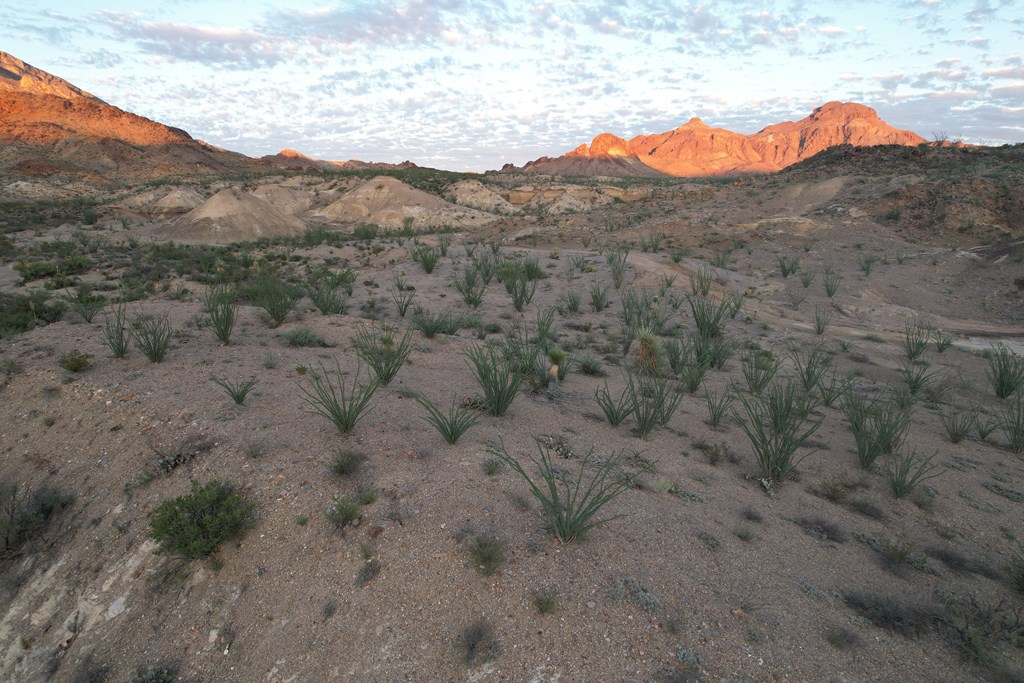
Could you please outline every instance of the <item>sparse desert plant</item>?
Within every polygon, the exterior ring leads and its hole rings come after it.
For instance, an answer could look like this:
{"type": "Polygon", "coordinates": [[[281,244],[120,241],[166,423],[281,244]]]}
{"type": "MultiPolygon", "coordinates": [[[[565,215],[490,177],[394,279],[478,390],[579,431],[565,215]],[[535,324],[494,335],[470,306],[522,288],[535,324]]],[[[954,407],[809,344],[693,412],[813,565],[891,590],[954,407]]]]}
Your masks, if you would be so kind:
{"type": "Polygon", "coordinates": [[[681,402],[683,394],[665,376],[634,379],[633,375],[627,373],[626,395],[630,412],[636,424],[635,431],[640,438],[646,438],[655,427],[666,425],[681,402]]]}
{"type": "Polygon", "coordinates": [[[845,393],[850,385],[850,380],[846,378],[839,379],[834,369],[827,381],[823,374],[818,380],[817,387],[822,404],[827,407],[831,407],[836,400],[845,393]]]}
{"type": "Polygon", "coordinates": [[[772,384],[763,396],[750,399],[741,397],[748,419],[740,424],[752,444],[759,469],[767,490],[782,482],[803,458],[795,458],[796,451],[820,428],[823,417],[805,427],[807,417],[797,398],[798,388],[793,380],[772,384]]]}
{"type": "Polygon", "coordinates": [[[248,395],[259,381],[254,377],[234,382],[228,380],[211,377],[211,381],[221,387],[233,401],[237,405],[243,405],[245,400],[248,395]]]}
{"type": "Polygon", "coordinates": [[[413,251],[412,256],[413,260],[419,263],[426,274],[432,274],[441,255],[439,249],[428,245],[417,245],[413,251]]]}
{"type": "Polygon", "coordinates": [[[237,304],[236,300],[237,294],[234,290],[225,286],[210,287],[203,300],[205,310],[209,317],[211,326],[217,339],[221,344],[228,345],[237,317],[237,304]]]}
{"type": "Polygon", "coordinates": [[[824,377],[829,364],[829,359],[823,344],[819,342],[811,347],[804,356],[795,346],[791,349],[790,355],[796,371],[796,375],[805,391],[810,391],[818,385],[824,377]]]}
{"type": "Polygon", "coordinates": [[[722,301],[728,312],[730,319],[735,319],[742,306],[745,297],[743,293],[730,290],[723,292],[722,301]]]}
{"type": "Polygon", "coordinates": [[[323,339],[307,326],[304,325],[284,332],[280,335],[290,346],[307,348],[324,347],[326,344],[323,339]]]}
{"type": "Polygon", "coordinates": [[[632,407],[629,398],[628,387],[624,389],[617,401],[612,398],[606,380],[603,387],[599,387],[595,392],[595,399],[609,423],[613,426],[617,426],[632,414],[632,407]]]}
{"type": "Polygon", "coordinates": [[[420,395],[416,399],[429,413],[424,418],[440,433],[447,443],[454,445],[468,430],[478,423],[479,417],[470,410],[459,408],[454,398],[447,414],[442,412],[424,396],[420,395]]]}
{"type": "Polygon", "coordinates": [[[914,361],[921,357],[927,349],[931,335],[931,328],[915,319],[906,321],[902,344],[907,360],[914,361]]]}
{"type": "Polygon", "coordinates": [[[687,296],[698,332],[705,340],[721,336],[724,326],[724,316],[727,310],[725,302],[715,302],[710,299],[699,296],[689,295],[687,296]]]}
{"type": "Polygon", "coordinates": [[[248,290],[251,301],[265,312],[268,327],[275,328],[281,325],[295,306],[298,300],[298,296],[293,288],[280,280],[270,276],[261,276],[252,283],[248,290]]]}
{"type": "Polygon", "coordinates": [[[150,516],[151,537],[159,544],[158,552],[177,555],[186,560],[196,559],[210,554],[223,542],[241,537],[253,524],[254,506],[244,500],[229,484],[212,479],[204,485],[193,480],[190,494],[163,501],[150,516]]]}
{"type": "Polygon", "coordinates": [[[705,389],[705,396],[708,408],[709,417],[708,422],[711,427],[715,429],[720,429],[724,420],[729,413],[735,396],[731,385],[725,388],[722,392],[718,393],[705,389]]]}
{"type": "Polygon", "coordinates": [[[689,275],[689,279],[691,296],[696,297],[707,298],[710,291],[712,276],[711,270],[706,266],[702,265],[689,275]]]}
{"type": "Polygon", "coordinates": [[[464,660],[467,666],[473,667],[496,659],[500,653],[500,644],[494,635],[492,626],[485,619],[479,619],[463,629],[459,638],[459,644],[463,651],[464,660]]]}
{"type": "Polygon", "coordinates": [[[882,464],[881,471],[888,481],[895,497],[899,499],[903,498],[911,493],[917,485],[941,475],[944,469],[932,463],[938,452],[923,458],[918,456],[916,450],[907,451],[902,449],[895,452],[882,464]]]}
{"type": "Polygon", "coordinates": [[[825,270],[823,277],[823,281],[826,294],[829,298],[833,298],[838,290],[841,279],[841,275],[839,273],[832,270],[825,270]]]}
{"type": "Polygon", "coordinates": [[[952,345],[954,341],[953,336],[951,333],[940,331],[942,330],[934,330],[933,335],[933,339],[937,353],[942,353],[952,345]]]}
{"type": "Polygon", "coordinates": [[[463,313],[447,309],[434,313],[417,306],[412,315],[410,323],[412,328],[421,332],[428,338],[433,338],[438,334],[455,335],[467,320],[463,313]]]}
{"type": "Polygon", "coordinates": [[[41,488],[35,491],[17,483],[0,482],[0,560],[16,556],[24,544],[43,531],[53,516],[71,504],[72,499],[49,488],[41,488]]]}
{"type": "Polygon", "coordinates": [[[842,407],[854,434],[860,466],[864,469],[870,469],[880,455],[893,453],[901,447],[910,425],[910,414],[908,408],[898,405],[895,400],[869,400],[861,397],[852,386],[844,396],[842,407]]]}
{"type": "Polygon", "coordinates": [[[910,395],[915,396],[923,389],[927,388],[934,385],[936,379],[942,376],[942,372],[938,370],[930,370],[928,366],[924,364],[917,364],[910,362],[900,364],[900,371],[904,378],[910,395]]]}
{"type": "Polygon", "coordinates": [[[359,326],[352,344],[359,358],[370,366],[374,373],[377,383],[386,387],[405,363],[412,350],[411,338],[412,334],[409,329],[396,342],[397,329],[389,324],[376,327],[359,326]]]}
{"type": "Polygon", "coordinates": [[[453,278],[452,285],[462,297],[465,304],[472,309],[479,307],[482,302],[487,286],[480,278],[477,267],[469,266],[462,269],[460,277],[453,278]]]}
{"type": "Polygon", "coordinates": [[[1016,546],[1012,552],[1010,562],[1007,568],[1007,573],[1009,574],[1013,587],[1020,593],[1024,593],[1024,543],[1018,540],[1016,546]]]}
{"type": "Polygon", "coordinates": [[[787,288],[785,292],[791,308],[795,311],[799,310],[800,307],[807,297],[807,292],[805,290],[794,288],[787,288]]]}
{"type": "Polygon", "coordinates": [[[635,358],[637,366],[644,372],[651,375],[656,375],[661,371],[664,363],[664,354],[660,340],[653,330],[647,328],[638,328],[635,333],[635,358]]]}
{"type": "Polygon", "coordinates": [[[349,308],[346,297],[334,283],[326,280],[321,280],[316,282],[308,282],[304,284],[303,288],[306,295],[314,306],[324,315],[335,315],[347,313],[349,308]]]}
{"type": "Polygon", "coordinates": [[[628,250],[619,249],[608,253],[606,258],[612,277],[612,282],[616,290],[620,289],[622,285],[627,264],[628,250]]]}
{"type": "Polygon", "coordinates": [[[759,349],[749,351],[742,356],[741,361],[742,371],[750,392],[756,396],[760,394],[774,378],[782,360],[778,358],[769,350],[759,349]]]}
{"type": "Polygon", "coordinates": [[[80,284],[75,289],[73,294],[68,293],[60,298],[87,323],[91,324],[95,316],[106,305],[106,298],[102,295],[94,293],[92,286],[85,284],[80,284]]]}
{"type": "Polygon", "coordinates": [[[866,277],[870,275],[875,264],[879,261],[879,257],[875,255],[863,255],[858,258],[858,265],[866,277]]]}
{"type": "Polygon", "coordinates": [[[504,415],[517,395],[523,374],[513,367],[508,359],[503,356],[492,346],[476,346],[470,348],[465,354],[483,391],[486,410],[491,414],[497,417],[504,415]]]}
{"type": "Polygon", "coordinates": [[[351,450],[346,448],[342,448],[337,451],[330,464],[331,471],[335,474],[343,477],[351,475],[357,472],[365,461],[367,457],[362,452],[351,450]]]}
{"type": "Polygon", "coordinates": [[[665,297],[666,293],[672,288],[677,278],[676,274],[663,274],[665,273],[659,275],[658,282],[658,291],[660,297],[665,297]]]}
{"type": "Polygon", "coordinates": [[[1004,399],[1019,391],[1024,384],[1024,358],[1020,357],[1004,344],[992,346],[988,354],[988,366],[987,374],[997,397],[1004,399]]]}
{"type": "Polygon", "coordinates": [[[503,283],[509,295],[512,299],[513,305],[516,311],[521,312],[525,306],[531,302],[536,292],[537,286],[537,280],[529,278],[526,272],[523,268],[514,268],[507,271],[503,278],[503,283]]]}
{"type": "Polygon", "coordinates": [[[1024,453],[1024,396],[1018,394],[1015,400],[1007,403],[1002,413],[999,425],[1007,441],[1009,449],[1015,453],[1024,453]]]}
{"type": "Polygon", "coordinates": [[[151,362],[159,363],[163,361],[168,350],[172,336],[172,329],[168,318],[166,314],[160,316],[140,315],[133,320],[131,333],[135,344],[151,362]]]}
{"type": "Polygon", "coordinates": [[[150,665],[139,667],[135,672],[131,678],[129,683],[178,683],[178,667],[162,665],[150,665]]]}
{"type": "Polygon", "coordinates": [[[75,373],[83,372],[92,366],[88,355],[83,353],[77,349],[61,354],[57,362],[60,367],[70,372],[75,373]]]}
{"type": "Polygon", "coordinates": [[[688,358],[680,367],[678,373],[680,380],[690,394],[696,393],[703,383],[707,375],[710,365],[709,361],[703,354],[695,353],[688,358]]]}
{"type": "Polygon", "coordinates": [[[534,590],[531,597],[534,605],[540,614],[551,614],[558,608],[558,590],[550,586],[534,590]]]}
{"type": "Polygon", "coordinates": [[[783,278],[788,278],[789,275],[795,273],[799,268],[800,264],[800,260],[798,256],[789,257],[783,256],[779,256],[777,261],[783,278]]]}
{"type": "Polygon", "coordinates": [[[493,448],[493,453],[526,481],[531,493],[541,505],[550,530],[560,542],[565,543],[581,540],[592,529],[619,516],[599,518],[601,511],[607,504],[633,486],[630,480],[616,476],[623,454],[617,453],[597,464],[596,472],[586,477],[587,466],[594,459],[593,452],[581,459],[579,472],[573,477],[555,464],[551,454],[551,449],[538,440],[536,443],[540,457],[528,456],[539,474],[543,484],[538,485],[518,460],[507,452],[503,443],[493,448]]]}
{"type": "Polygon", "coordinates": [[[802,285],[805,289],[809,288],[811,284],[813,284],[815,277],[814,273],[810,271],[803,271],[800,275],[800,280],[802,285]]]}
{"type": "Polygon", "coordinates": [[[308,373],[310,385],[308,389],[303,383],[298,385],[302,400],[308,404],[314,412],[328,418],[343,435],[352,431],[359,420],[364,416],[370,400],[378,387],[378,383],[372,379],[362,385],[358,384],[361,366],[357,366],[349,388],[339,361],[335,360],[335,372],[331,372],[320,362],[321,373],[308,373]],[[337,380],[331,379],[332,373],[337,380]]]}
{"type": "Polygon", "coordinates": [[[608,293],[610,286],[607,284],[602,287],[599,283],[594,283],[590,289],[591,305],[595,312],[601,312],[608,304],[608,293]]]}
{"type": "Polygon", "coordinates": [[[396,284],[390,290],[391,296],[396,305],[399,316],[404,318],[413,299],[415,294],[415,290],[405,287],[400,287],[396,284]]]}
{"type": "Polygon", "coordinates": [[[582,301],[582,293],[577,289],[571,287],[560,293],[556,307],[560,315],[579,313],[582,301]]]}
{"type": "Polygon", "coordinates": [[[356,521],[360,518],[363,505],[358,499],[350,496],[340,495],[335,498],[331,507],[327,509],[326,514],[330,522],[334,525],[336,529],[341,530],[356,521]]]}
{"type": "Polygon", "coordinates": [[[576,369],[581,373],[590,376],[600,376],[604,374],[603,365],[603,360],[588,353],[580,353],[573,359],[576,369]]]}
{"type": "Polygon", "coordinates": [[[821,309],[817,304],[815,308],[814,325],[815,333],[819,336],[823,336],[831,320],[832,315],[829,311],[821,309]]]}
{"type": "Polygon", "coordinates": [[[969,435],[974,426],[978,416],[977,408],[971,407],[966,409],[955,405],[951,405],[939,416],[950,443],[957,444],[969,435]]]}
{"type": "Polygon", "coordinates": [[[473,563],[480,573],[486,576],[494,575],[505,562],[505,543],[499,538],[490,534],[476,533],[464,540],[463,544],[473,563]]]}
{"type": "Polygon", "coordinates": [[[104,327],[104,339],[113,354],[117,358],[124,358],[127,354],[131,337],[131,333],[127,318],[127,310],[125,304],[122,303],[112,306],[110,313],[105,314],[104,327]]]}

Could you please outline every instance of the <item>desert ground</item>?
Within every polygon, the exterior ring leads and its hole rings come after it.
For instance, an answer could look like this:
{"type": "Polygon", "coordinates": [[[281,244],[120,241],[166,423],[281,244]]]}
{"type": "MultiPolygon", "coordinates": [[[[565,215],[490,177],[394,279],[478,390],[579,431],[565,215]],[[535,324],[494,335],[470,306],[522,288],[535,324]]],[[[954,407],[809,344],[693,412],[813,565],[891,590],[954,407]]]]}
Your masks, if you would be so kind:
{"type": "MultiPolygon", "coordinates": [[[[1019,146],[996,155],[953,148],[827,152],[775,175],[709,180],[544,177],[510,174],[275,172],[264,175],[179,177],[109,191],[23,180],[4,186],[0,294],[3,298],[0,391],[0,475],[4,541],[0,572],[0,678],[12,681],[857,681],[1024,681],[1024,237],[1019,146]],[[158,529],[158,510],[215,480],[237,495],[238,518],[193,560],[158,529]],[[430,423],[425,403],[474,423],[452,444],[430,423]],[[478,380],[474,356],[511,387],[503,414],[478,380]],[[565,495],[576,493],[568,513],[594,512],[575,538],[542,505],[566,514],[565,495]],[[352,415],[354,426],[321,415],[331,390],[352,415]],[[159,345],[159,330],[169,333],[165,357],[153,363],[135,341],[159,345]],[[372,363],[396,359],[397,373],[378,383],[372,363]],[[114,354],[120,325],[127,353],[114,354]],[[227,310],[237,319],[219,339],[227,310]]],[[[179,533],[203,521],[196,513],[176,522],[179,533]]]]}

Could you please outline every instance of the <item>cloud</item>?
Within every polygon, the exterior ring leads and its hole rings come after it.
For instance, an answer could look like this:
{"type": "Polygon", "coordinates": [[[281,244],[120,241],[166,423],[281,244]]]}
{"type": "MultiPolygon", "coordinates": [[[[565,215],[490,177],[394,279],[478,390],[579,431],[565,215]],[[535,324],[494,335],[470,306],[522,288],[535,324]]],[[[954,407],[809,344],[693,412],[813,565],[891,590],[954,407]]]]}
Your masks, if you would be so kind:
{"type": "Polygon", "coordinates": [[[130,39],[144,52],[174,61],[186,61],[237,68],[256,68],[274,65],[284,60],[291,51],[288,45],[274,38],[249,29],[221,28],[166,22],[151,22],[141,21],[134,15],[106,12],[104,17],[108,26],[117,34],[130,39]]]}

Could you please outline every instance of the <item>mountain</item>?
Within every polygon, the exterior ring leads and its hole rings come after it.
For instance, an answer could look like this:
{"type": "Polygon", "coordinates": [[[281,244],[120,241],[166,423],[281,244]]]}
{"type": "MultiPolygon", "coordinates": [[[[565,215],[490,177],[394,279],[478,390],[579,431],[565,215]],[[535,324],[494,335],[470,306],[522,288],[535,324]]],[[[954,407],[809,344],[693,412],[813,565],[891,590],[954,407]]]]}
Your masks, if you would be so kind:
{"type": "Polygon", "coordinates": [[[212,173],[258,169],[262,165],[248,157],[216,148],[194,139],[186,132],[119,109],[61,79],[29,65],[7,53],[0,52],[0,144],[4,148],[0,160],[0,174],[83,179],[106,185],[179,174],[212,173]]]}
{"type": "Polygon", "coordinates": [[[343,168],[347,170],[406,170],[420,168],[416,164],[408,160],[397,164],[393,164],[385,162],[365,162],[360,160],[336,161],[323,160],[310,157],[293,149],[284,149],[276,154],[262,156],[259,162],[278,168],[298,171],[321,170],[337,170],[343,168]]]}
{"type": "MultiPolygon", "coordinates": [[[[676,129],[658,134],[637,136],[627,141],[609,133],[601,133],[588,145],[584,144],[558,158],[543,157],[525,164],[521,170],[548,174],[629,175],[666,175],[683,177],[770,172],[779,170],[836,145],[870,146],[887,144],[916,145],[927,142],[915,133],[894,128],[882,120],[874,109],[858,103],[828,102],[803,119],[771,125],[752,135],[746,135],[706,125],[700,118],[694,118],[676,129]]],[[[507,165],[503,170],[518,170],[507,165]]]]}

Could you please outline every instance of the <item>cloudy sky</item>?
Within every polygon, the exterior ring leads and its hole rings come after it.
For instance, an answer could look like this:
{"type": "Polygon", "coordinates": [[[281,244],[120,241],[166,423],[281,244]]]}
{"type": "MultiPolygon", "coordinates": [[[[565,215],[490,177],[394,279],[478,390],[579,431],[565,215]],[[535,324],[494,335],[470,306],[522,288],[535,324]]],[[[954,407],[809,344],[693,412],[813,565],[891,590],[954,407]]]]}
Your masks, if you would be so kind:
{"type": "Polygon", "coordinates": [[[771,123],[802,118],[827,100],[859,101],[877,109],[884,120],[930,139],[940,135],[991,145],[1024,140],[1024,4],[1018,0],[797,1],[737,0],[713,1],[391,0],[309,1],[259,0],[74,0],[0,1],[0,48],[127,110],[183,129],[211,143],[255,156],[292,148],[325,160],[405,161],[454,170],[483,170],[566,151],[606,130],[624,137],[673,129],[695,115],[712,125],[750,134],[771,123]]]}

